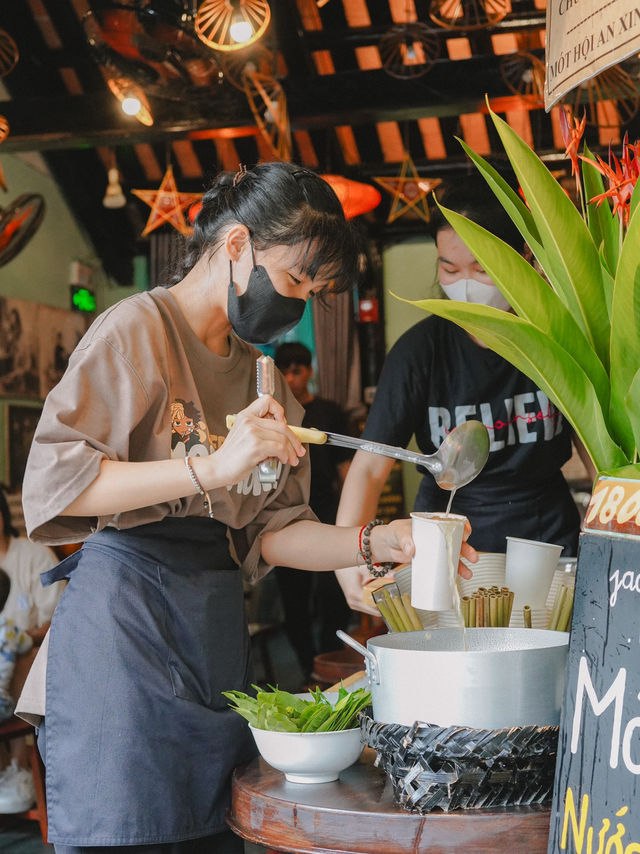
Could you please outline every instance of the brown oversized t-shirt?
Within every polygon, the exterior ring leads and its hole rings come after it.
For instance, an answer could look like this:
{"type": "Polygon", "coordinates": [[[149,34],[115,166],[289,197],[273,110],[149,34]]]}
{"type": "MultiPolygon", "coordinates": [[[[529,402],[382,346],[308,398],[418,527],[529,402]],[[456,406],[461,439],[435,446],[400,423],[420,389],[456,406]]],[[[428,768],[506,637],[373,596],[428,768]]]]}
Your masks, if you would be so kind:
{"type": "MultiPolygon", "coordinates": [[[[261,352],[231,334],[229,355],[222,357],[209,351],[190,328],[169,289],[158,288],[124,299],[96,319],[73,353],[63,378],[47,397],[28,459],[23,488],[23,503],[27,530],[32,540],[49,544],[79,542],[108,525],[122,530],[173,516],[207,515],[200,494],[100,518],[60,516],[61,512],[97,477],[102,459],[121,461],[151,461],[215,453],[227,434],[225,415],[238,412],[256,398],[256,360],[261,352]]],[[[303,457],[297,467],[280,466],[277,485],[259,483],[257,467],[240,483],[210,491],[214,517],[227,525],[245,576],[252,581],[269,571],[260,556],[260,536],[301,519],[316,519],[308,505],[309,481],[308,455],[303,457]]],[[[276,399],[284,405],[288,422],[299,425],[304,413],[280,374],[276,375],[276,399]]]]}

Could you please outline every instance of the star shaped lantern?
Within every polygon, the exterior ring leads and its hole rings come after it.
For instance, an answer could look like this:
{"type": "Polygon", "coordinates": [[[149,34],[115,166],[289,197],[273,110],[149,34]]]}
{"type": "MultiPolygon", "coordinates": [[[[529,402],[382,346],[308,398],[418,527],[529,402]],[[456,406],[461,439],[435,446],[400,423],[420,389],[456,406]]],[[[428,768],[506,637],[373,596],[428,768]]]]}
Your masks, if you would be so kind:
{"type": "Polygon", "coordinates": [[[391,208],[387,219],[387,224],[392,222],[407,212],[411,210],[426,222],[430,221],[430,216],[427,199],[427,194],[441,183],[441,179],[421,178],[417,173],[412,159],[409,154],[405,152],[405,158],[402,164],[401,172],[398,177],[374,177],[374,179],[382,188],[393,196],[391,208]]]}
{"type": "Polygon", "coordinates": [[[185,218],[184,211],[202,197],[202,193],[182,193],[178,191],[173,173],[172,165],[168,165],[160,187],[156,190],[132,190],[131,192],[152,208],[145,227],[142,233],[143,237],[164,224],[169,224],[185,236],[190,236],[193,230],[185,218]]]}

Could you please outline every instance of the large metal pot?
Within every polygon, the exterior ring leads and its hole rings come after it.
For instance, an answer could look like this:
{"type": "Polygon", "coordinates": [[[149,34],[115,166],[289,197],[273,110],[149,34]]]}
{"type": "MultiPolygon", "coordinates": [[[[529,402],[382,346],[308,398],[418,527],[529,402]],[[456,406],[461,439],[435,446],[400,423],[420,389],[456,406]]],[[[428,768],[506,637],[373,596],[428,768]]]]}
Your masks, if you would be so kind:
{"type": "Polygon", "coordinates": [[[491,729],[528,725],[558,725],[563,695],[568,644],[568,633],[544,630],[507,628],[469,628],[464,631],[454,628],[440,628],[420,631],[392,633],[368,639],[366,648],[343,632],[337,632],[343,640],[364,655],[371,688],[374,718],[379,721],[410,726],[417,720],[442,726],[456,725],[491,729]]]}

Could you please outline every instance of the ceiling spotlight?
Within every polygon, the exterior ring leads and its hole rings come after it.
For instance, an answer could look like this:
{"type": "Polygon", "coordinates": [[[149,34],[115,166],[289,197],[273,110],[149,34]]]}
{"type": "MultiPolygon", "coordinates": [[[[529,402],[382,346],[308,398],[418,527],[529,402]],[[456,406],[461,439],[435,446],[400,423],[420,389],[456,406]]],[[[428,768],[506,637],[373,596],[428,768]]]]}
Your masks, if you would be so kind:
{"type": "Polygon", "coordinates": [[[153,126],[153,118],[150,110],[150,106],[142,89],[133,81],[126,77],[110,77],[107,81],[110,90],[120,102],[122,111],[126,114],[135,117],[138,121],[146,126],[153,126]]]}
{"type": "Polygon", "coordinates": [[[102,203],[105,208],[112,209],[123,208],[126,204],[126,199],[119,181],[119,172],[117,168],[113,167],[108,170],[108,183],[102,203]]]}

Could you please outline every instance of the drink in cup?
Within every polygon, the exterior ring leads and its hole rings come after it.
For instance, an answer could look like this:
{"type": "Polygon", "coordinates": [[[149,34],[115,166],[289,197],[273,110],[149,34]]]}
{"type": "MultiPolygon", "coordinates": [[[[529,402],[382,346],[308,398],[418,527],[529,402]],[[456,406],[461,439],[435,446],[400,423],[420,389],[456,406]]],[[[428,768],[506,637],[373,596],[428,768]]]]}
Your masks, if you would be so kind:
{"type": "Polygon", "coordinates": [[[442,611],[457,608],[459,604],[459,597],[456,583],[457,570],[467,517],[461,515],[423,512],[412,512],[412,535],[415,546],[415,553],[412,559],[411,594],[411,603],[416,608],[433,611],[442,611]]]}

